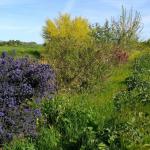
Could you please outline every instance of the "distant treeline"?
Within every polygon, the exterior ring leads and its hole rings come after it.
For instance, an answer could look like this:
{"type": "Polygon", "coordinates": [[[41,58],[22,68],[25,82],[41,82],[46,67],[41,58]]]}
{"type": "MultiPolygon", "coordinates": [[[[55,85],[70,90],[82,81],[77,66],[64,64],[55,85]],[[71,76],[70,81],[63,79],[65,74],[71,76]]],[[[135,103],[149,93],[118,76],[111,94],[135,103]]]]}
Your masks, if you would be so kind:
{"type": "Polygon", "coordinates": [[[23,42],[19,40],[10,40],[8,41],[0,41],[0,46],[13,46],[26,45],[39,45],[35,42],[23,42]]]}

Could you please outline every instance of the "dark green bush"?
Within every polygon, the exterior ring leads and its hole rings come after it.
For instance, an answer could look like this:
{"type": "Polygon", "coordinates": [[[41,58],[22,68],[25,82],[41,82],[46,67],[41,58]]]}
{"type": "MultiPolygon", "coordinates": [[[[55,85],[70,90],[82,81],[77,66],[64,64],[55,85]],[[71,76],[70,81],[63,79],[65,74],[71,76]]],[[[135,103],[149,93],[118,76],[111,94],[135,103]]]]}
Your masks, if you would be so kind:
{"type": "Polygon", "coordinates": [[[30,50],[29,54],[33,55],[35,58],[40,59],[41,55],[39,51],[35,50],[31,51],[30,50]]]}

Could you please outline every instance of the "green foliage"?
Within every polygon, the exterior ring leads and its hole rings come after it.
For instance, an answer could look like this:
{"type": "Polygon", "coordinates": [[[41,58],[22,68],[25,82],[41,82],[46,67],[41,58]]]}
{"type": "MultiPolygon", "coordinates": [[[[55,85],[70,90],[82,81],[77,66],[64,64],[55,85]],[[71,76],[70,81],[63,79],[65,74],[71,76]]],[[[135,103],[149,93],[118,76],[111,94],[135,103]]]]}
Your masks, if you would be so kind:
{"type": "Polygon", "coordinates": [[[33,56],[38,59],[40,59],[41,55],[39,51],[37,50],[31,50],[33,51],[29,51],[29,54],[33,56]]]}
{"type": "Polygon", "coordinates": [[[93,106],[85,107],[85,102],[72,103],[71,100],[69,103],[68,99],[67,99],[58,98],[53,101],[47,101],[47,102],[43,104],[43,115],[44,113],[47,120],[47,124],[50,128],[52,126],[59,132],[60,136],[59,142],[61,144],[59,148],[61,148],[67,150],[73,149],[77,150],[81,149],[82,150],[90,149],[88,150],[99,149],[102,145],[104,146],[103,140],[99,137],[100,135],[101,125],[99,125],[99,120],[96,119],[96,118],[98,111],[95,111],[95,106],[93,106]]]}
{"type": "Polygon", "coordinates": [[[36,140],[36,149],[39,150],[56,150],[60,149],[60,135],[58,131],[53,127],[49,127],[51,128],[44,128],[40,129],[40,132],[38,138],[36,140]]]}
{"type": "Polygon", "coordinates": [[[133,75],[125,80],[125,84],[127,85],[127,90],[121,92],[114,98],[115,114],[114,123],[112,123],[114,127],[112,128],[111,135],[112,133],[113,132],[117,132],[117,137],[120,137],[120,141],[121,145],[126,147],[126,149],[147,149],[150,145],[149,146],[150,138],[150,124],[149,120],[150,116],[150,84],[149,71],[150,67],[149,66],[150,54],[145,54],[147,55],[144,55],[138,59],[136,61],[133,68],[133,75]]]}
{"type": "Polygon", "coordinates": [[[2,149],[7,150],[36,150],[34,145],[31,143],[26,139],[17,139],[15,140],[8,145],[4,145],[4,148],[2,149]]]}
{"type": "Polygon", "coordinates": [[[106,20],[106,21],[103,26],[102,26],[97,23],[91,27],[92,32],[92,36],[94,37],[95,42],[100,44],[103,45],[107,44],[111,44],[115,42],[114,35],[112,28],[108,20],[106,20]]]}

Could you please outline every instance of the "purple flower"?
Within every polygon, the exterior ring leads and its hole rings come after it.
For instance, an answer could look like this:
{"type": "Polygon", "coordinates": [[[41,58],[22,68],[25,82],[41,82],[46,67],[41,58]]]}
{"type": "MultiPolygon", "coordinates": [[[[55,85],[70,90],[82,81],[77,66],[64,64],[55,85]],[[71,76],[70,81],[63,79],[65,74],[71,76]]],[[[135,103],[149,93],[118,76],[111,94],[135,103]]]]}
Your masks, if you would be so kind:
{"type": "Polygon", "coordinates": [[[30,111],[30,109],[26,108],[24,110],[25,113],[29,113],[30,111]]]}
{"type": "Polygon", "coordinates": [[[34,115],[37,117],[41,117],[41,111],[39,109],[35,109],[34,111],[34,115]]]}
{"type": "Polygon", "coordinates": [[[12,140],[12,133],[7,133],[6,135],[7,139],[12,140]]]}
{"type": "Polygon", "coordinates": [[[2,112],[0,112],[0,117],[3,117],[5,114],[2,112]]]}
{"type": "Polygon", "coordinates": [[[3,141],[7,141],[11,140],[13,136],[17,136],[19,134],[28,135],[32,136],[36,134],[36,119],[41,116],[41,113],[39,109],[33,109],[32,107],[28,106],[28,101],[29,101],[34,98],[34,102],[40,102],[43,98],[54,94],[56,90],[55,81],[55,76],[54,72],[49,65],[38,64],[37,62],[31,62],[28,58],[14,59],[11,57],[7,57],[6,53],[3,53],[1,58],[0,59],[0,144],[2,143],[3,145],[3,141]]]}

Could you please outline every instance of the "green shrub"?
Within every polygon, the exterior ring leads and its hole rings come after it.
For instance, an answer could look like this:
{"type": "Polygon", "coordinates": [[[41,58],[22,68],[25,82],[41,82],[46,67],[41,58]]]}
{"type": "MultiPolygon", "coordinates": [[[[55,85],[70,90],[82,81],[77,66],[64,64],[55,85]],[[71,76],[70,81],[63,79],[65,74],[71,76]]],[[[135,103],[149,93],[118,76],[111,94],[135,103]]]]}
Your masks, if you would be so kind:
{"type": "Polygon", "coordinates": [[[73,149],[75,150],[79,150],[79,149],[83,150],[90,149],[88,150],[99,149],[102,145],[103,141],[100,137],[101,124],[100,126],[99,124],[99,120],[96,120],[96,112],[94,108],[90,107],[85,107],[84,103],[78,103],[78,104],[70,102],[66,99],[64,99],[58,98],[53,101],[47,101],[43,106],[43,115],[44,113],[47,120],[47,126],[53,126],[57,131],[60,135],[60,148],[67,150],[73,149]]]}
{"type": "Polygon", "coordinates": [[[145,54],[135,61],[133,68],[134,74],[136,74],[137,77],[138,75],[141,80],[145,80],[150,81],[150,67],[149,63],[150,57],[150,53],[147,53],[145,54]]]}
{"type": "Polygon", "coordinates": [[[35,58],[40,59],[41,54],[40,53],[39,51],[35,50],[31,51],[29,51],[29,54],[33,55],[35,58]]]}
{"type": "Polygon", "coordinates": [[[43,58],[48,62],[53,65],[53,69],[54,68],[57,75],[58,84],[60,89],[67,89],[68,92],[71,89],[75,90],[80,91],[83,89],[89,89],[91,88],[102,79],[105,75],[105,73],[108,67],[107,59],[102,56],[104,56],[102,53],[95,49],[93,38],[90,34],[91,32],[89,25],[86,19],[79,17],[73,19],[68,15],[61,15],[54,21],[48,20],[43,30],[43,35],[45,42],[45,50],[43,53],[43,58]]]}
{"type": "Polygon", "coordinates": [[[51,128],[42,128],[40,131],[38,138],[36,140],[36,149],[39,150],[57,150],[61,148],[60,145],[60,135],[58,131],[53,127],[49,127],[51,128]]]}
{"type": "Polygon", "coordinates": [[[6,146],[5,144],[3,149],[6,150],[36,150],[35,146],[33,146],[35,145],[31,143],[26,139],[17,139],[13,141],[9,144],[7,145],[6,146]]]}
{"type": "MultiPolygon", "coordinates": [[[[125,147],[125,149],[133,150],[134,149],[148,149],[150,145],[149,146],[150,136],[150,124],[149,120],[150,116],[150,79],[148,75],[149,75],[149,65],[150,55],[146,54],[138,59],[136,61],[133,68],[133,75],[128,78],[124,81],[127,86],[127,90],[119,92],[114,99],[115,113],[113,122],[111,122],[112,126],[113,127],[110,127],[106,126],[112,131],[108,134],[111,135],[115,132],[116,134],[117,132],[116,137],[120,139],[119,141],[120,143],[120,147],[125,147]]],[[[107,138],[108,141],[111,138],[107,138]]]]}

